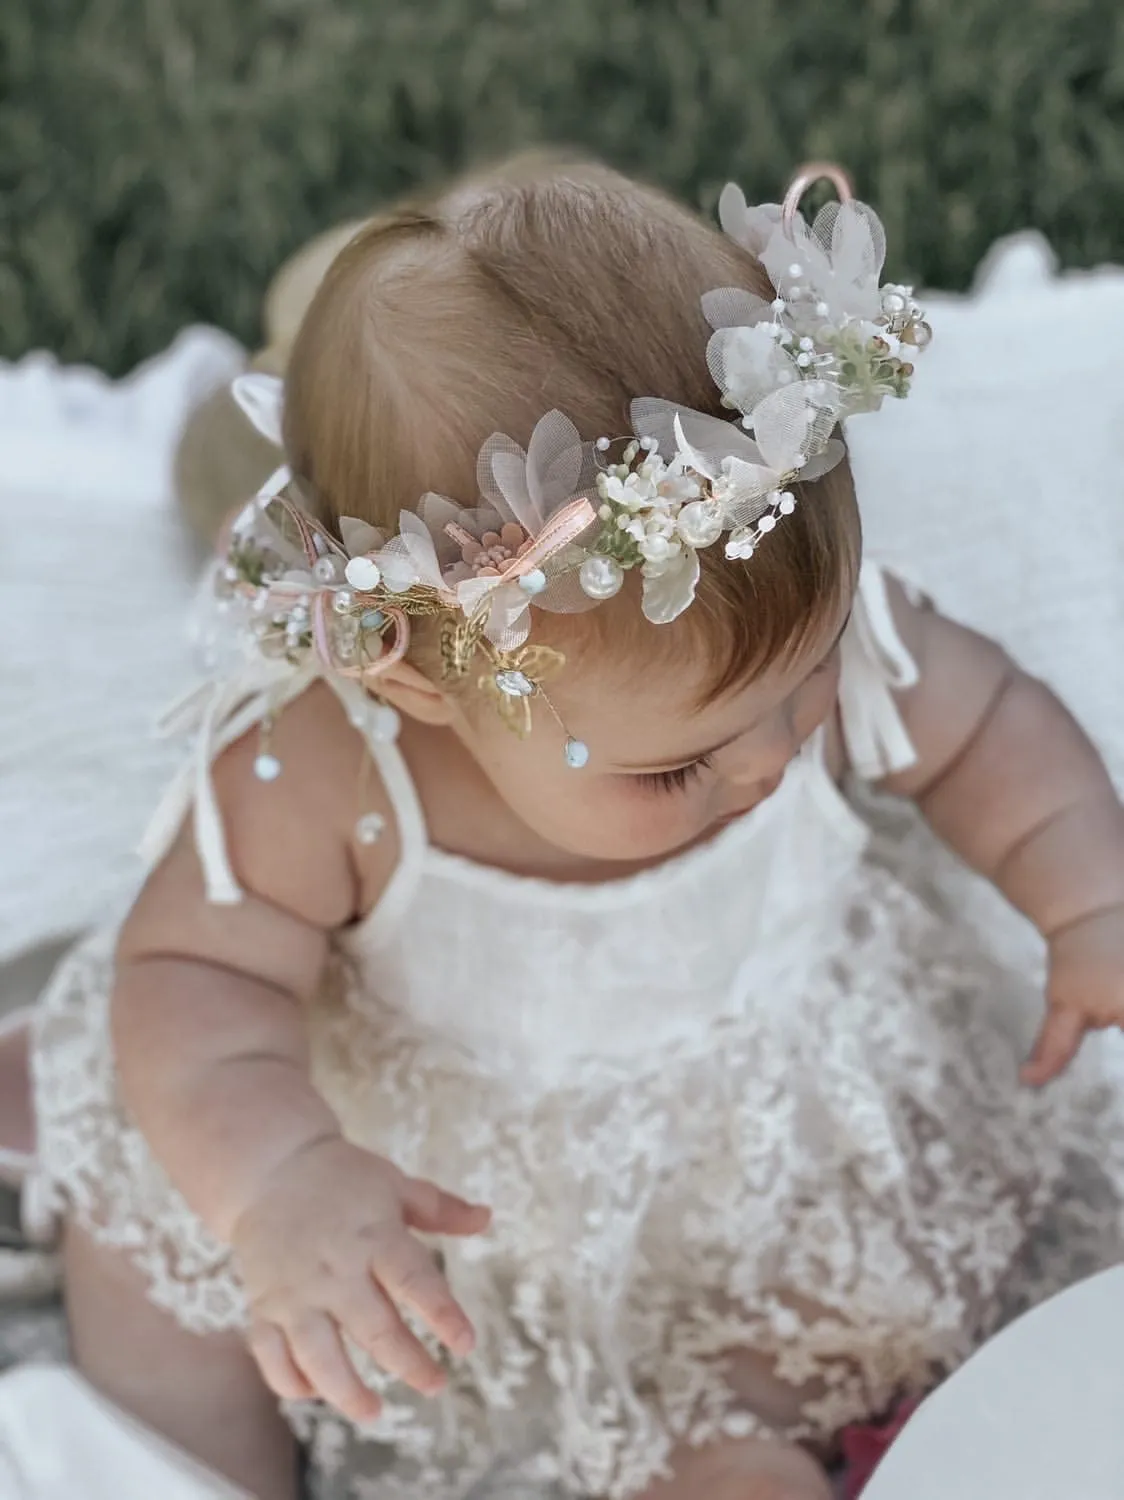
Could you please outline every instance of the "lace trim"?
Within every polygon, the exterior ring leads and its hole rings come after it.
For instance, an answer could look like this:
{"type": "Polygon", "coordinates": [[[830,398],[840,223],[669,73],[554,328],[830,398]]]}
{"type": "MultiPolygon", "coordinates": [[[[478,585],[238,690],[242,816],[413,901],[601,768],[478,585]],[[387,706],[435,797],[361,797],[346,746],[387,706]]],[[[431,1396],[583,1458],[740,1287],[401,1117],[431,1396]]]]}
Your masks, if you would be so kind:
{"type": "Polygon", "coordinates": [[[216,1241],[171,1184],[119,1102],[110,1042],[109,998],[113,975],[114,932],[101,932],[78,947],[63,964],[39,1005],[31,1056],[39,1143],[39,1179],[58,1209],[65,1204],[80,1223],[100,1241],[126,1252],[148,1281],[152,1302],[172,1312],[185,1327],[200,1333],[244,1324],[245,1302],[226,1247],[216,1241]]]}
{"type": "MultiPolygon", "coordinates": [[[[385,1419],[365,1437],[320,1410],[294,1409],[291,1419],[354,1500],[400,1493],[453,1500],[506,1453],[513,1476],[622,1500],[645,1487],[673,1443],[764,1430],[821,1440],[878,1413],[963,1358],[1009,1311],[1119,1256],[1124,1143],[1114,1092],[1072,1081],[1043,1096],[1014,1088],[1019,986],[963,949],[889,876],[867,870],[849,907],[847,948],[821,970],[800,1005],[762,1008],[756,1019],[717,1026],[709,1049],[608,1084],[599,1067],[529,1104],[439,1042],[388,1034],[340,997],[317,1010],[313,1037],[318,1081],[355,1139],[496,1208],[495,1230],[486,1241],[442,1246],[449,1276],[478,1327],[479,1346],[438,1404],[421,1403],[365,1368],[389,1398],[385,1419]],[[746,1397],[731,1351],[749,1348],[773,1395],[746,1397]]],[[[153,1299],[197,1331],[238,1325],[244,1310],[229,1258],[191,1215],[117,1105],[106,1038],[111,942],[102,938],[79,949],[44,1000],[34,1056],[45,1170],[96,1236],[126,1251],[149,1278],[153,1299]]]]}

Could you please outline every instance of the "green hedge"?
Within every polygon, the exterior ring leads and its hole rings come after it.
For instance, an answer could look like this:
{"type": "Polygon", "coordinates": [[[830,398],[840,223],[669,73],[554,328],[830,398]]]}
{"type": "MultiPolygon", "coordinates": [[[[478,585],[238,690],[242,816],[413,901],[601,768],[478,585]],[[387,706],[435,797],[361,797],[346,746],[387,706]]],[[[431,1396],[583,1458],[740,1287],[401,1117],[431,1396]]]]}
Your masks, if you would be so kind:
{"type": "Polygon", "coordinates": [[[318,229],[468,161],[543,140],[579,145],[710,206],[728,175],[767,198],[799,158],[824,153],[845,161],[888,223],[896,272],[933,285],[962,286],[994,237],[1030,222],[1043,228],[1070,265],[1124,255],[1124,9],[1114,0],[388,0],[0,0],[0,353],[11,358],[36,345],[119,372],[158,349],[186,322],[206,319],[254,341],[263,288],[282,258],[318,229]]]}

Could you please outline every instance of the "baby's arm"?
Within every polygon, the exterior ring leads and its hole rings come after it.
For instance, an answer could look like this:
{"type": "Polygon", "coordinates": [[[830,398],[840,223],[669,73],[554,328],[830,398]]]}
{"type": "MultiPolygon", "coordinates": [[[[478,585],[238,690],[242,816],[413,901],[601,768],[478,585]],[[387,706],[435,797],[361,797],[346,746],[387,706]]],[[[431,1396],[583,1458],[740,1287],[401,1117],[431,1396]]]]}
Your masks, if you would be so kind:
{"type": "Polygon", "coordinates": [[[236,907],[208,904],[191,834],[187,828],[145,887],[121,933],[112,1016],[121,1093],[158,1160],[213,1234],[234,1247],[252,1308],[251,1344],[270,1384],[285,1397],[320,1394],[361,1420],[375,1415],[378,1402],[359,1384],[338,1340],[340,1327],[390,1371],[426,1391],[438,1388],[441,1370],[402,1324],[394,1303],[409,1305],[458,1353],[471,1345],[471,1329],[425,1249],[405,1228],[471,1234],[486,1226],[487,1215],[343,1141],[336,1118],[311,1084],[303,1007],[314,998],[327,955],[329,935],[371,904],[394,864],[394,834],[369,851],[353,843],[362,748],[331,694],[315,688],[285,712],[275,733],[285,770],[277,783],[263,784],[252,775],[253,741],[236,745],[216,764],[215,779],[232,861],[246,896],[236,907]]]}
{"type": "Polygon", "coordinates": [[[1050,946],[1049,1014],[1024,1075],[1029,1083],[1045,1083],[1070,1063],[1087,1028],[1124,1022],[1124,810],[1098,753],[1062,704],[1046,687],[1019,669],[995,643],[945,619],[931,609],[913,606],[895,585],[893,599],[895,618],[919,668],[919,686],[901,695],[900,708],[918,753],[918,764],[888,781],[889,789],[914,798],[935,830],[967,863],[992,880],[1011,902],[1034,922],[1050,946]]]}

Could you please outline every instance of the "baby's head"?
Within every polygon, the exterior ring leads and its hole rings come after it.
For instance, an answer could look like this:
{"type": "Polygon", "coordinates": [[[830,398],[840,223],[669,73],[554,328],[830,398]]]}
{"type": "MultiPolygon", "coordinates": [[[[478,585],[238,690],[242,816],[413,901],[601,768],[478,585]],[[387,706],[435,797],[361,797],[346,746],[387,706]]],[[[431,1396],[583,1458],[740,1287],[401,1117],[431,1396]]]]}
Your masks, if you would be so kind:
{"type": "MultiPolygon", "coordinates": [[[[534,159],[465,181],[429,201],[396,210],[368,227],[339,257],[314,300],[295,344],[286,380],[285,447],[308,501],[328,524],[352,515],[390,533],[426,491],[477,504],[477,451],[497,431],[526,446],[537,420],[555,408],[569,416],[585,440],[630,432],[632,400],[652,396],[730,421],[705,358],[710,331],[699,300],[715,288],[736,286],[768,299],[774,295],[764,270],[748,251],[661,195],[600,167],[534,159]]],[[[836,695],[838,639],[847,618],[857,576],[861,533],[847,461],[797,489],[798,504],[748,560],[728,559],[722,545],[703,548],[696,602],[670,624],[650,624],[639,608],[639,578],[630,572],[620,593],[583,614],[533,613],[532,642],[562,651],[566,664],[548,688],[559,719],[590,748],[589,765],[575,773],[561,755],[563,732],[542,701],[533,703],[534,732],[524,741],[511,734],[477,690],[477,673],[453,688],[441,679],[435,629],[416,621],[409,659],[380,679],[379,692],[407,716],[451,730],[520,818],[555,845],[598,858],[651,858],[685,845],[769,795],[796,751],[830,712],[836,695]]]]}

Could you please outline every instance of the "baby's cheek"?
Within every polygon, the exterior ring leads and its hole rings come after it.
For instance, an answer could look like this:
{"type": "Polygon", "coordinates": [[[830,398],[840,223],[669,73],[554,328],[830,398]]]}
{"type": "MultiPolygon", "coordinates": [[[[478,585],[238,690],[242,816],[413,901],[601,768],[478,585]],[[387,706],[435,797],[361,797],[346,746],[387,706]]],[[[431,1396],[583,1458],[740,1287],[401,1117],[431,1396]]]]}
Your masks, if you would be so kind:
{"type": "Polygon", "coordinates": [[[637,787],[624,782],[606,799],[597,823],[603,835],[611,834],[620,858],[640,858],[667,854],[696,839],[705,823],[698,814],[691,797],[677,792],[666,794],[637,787]]]}

